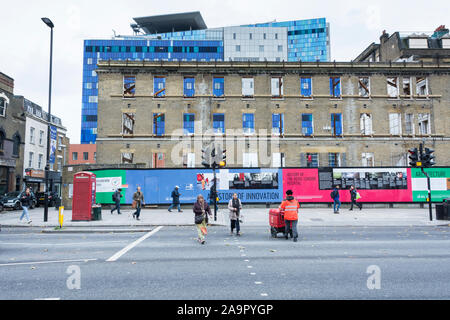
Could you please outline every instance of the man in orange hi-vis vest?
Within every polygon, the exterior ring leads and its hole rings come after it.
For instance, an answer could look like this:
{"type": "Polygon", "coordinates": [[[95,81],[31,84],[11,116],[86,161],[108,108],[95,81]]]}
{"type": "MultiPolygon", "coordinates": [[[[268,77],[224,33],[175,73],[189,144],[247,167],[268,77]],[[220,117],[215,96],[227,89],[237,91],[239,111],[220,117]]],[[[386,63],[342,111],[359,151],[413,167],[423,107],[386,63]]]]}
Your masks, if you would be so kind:
{"type": "Polygon", "coordinates": [[[288,190],[286,192],[287,198],[281,204],[279,208],[284,213],[285,225],[286,223],[285,230],[285,237],[287,240],[291,228],[292,232],[291,236],[293,236],[293,241],[297,243],[298,234],[297,230],[298,216],[298,210],[300,206],[299,202],[294,198],[292,190],[288,190]]]}

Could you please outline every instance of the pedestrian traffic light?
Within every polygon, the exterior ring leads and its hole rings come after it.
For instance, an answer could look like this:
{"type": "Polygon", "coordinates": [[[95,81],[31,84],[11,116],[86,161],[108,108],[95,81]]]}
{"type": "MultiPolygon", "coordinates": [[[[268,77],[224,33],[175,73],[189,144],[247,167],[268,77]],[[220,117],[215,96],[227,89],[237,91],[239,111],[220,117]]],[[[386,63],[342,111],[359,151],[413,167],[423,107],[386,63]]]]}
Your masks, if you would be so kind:
{"type": "Polygon", "coordinates": [[[422,156],[422,163],[423,167],[427,168],[432,167],[436,163],[432,160],[436,157],[433,155],[434,150],[427,148],[425,148],[425,152],[422,156]]]}
{"type": "Polygon", "coordinates": [[[411,167],[414,167],[421,166],[420,160],[419,158],[418,149],[416,148],[414,148],[407,151],[410,153],[409,157],[410,161],[409,163],[411,167]]]}

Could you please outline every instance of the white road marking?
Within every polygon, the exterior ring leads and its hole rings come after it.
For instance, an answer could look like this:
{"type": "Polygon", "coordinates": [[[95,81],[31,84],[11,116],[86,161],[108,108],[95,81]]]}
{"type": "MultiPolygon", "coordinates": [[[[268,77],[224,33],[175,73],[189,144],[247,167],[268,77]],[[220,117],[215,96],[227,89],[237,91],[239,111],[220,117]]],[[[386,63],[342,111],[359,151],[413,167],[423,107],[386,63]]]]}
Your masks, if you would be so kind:
{"type": "Polygon", "coordinates": [[[159,226],[150,232],[140,238],[127,246],[118,252],[108,259],[105,261],[109,262],[113,262],[117,260],[123,255],[133,248],[146,239],[156,233],[161,229],[163,228],[163,226],[159,226]]]}
{"type": "Polygon", "coordinates": [[[38,299],[33,299],[36,300],[62,300],[59,298],[36,298],[38,299]]]}
{"type": "Polygon", "coordinates": [[[269,295],[266,293],[261,293],[261,296],[267,297],[269,295]]]}
{"type": "Polygon", "coordinates": [[[65,243],[35,243],[29,242],[31,243],[22,243],[6,242],[2,242],[1,245],[12,245],[37,246],[75,246],[86,245],[88,246],[100,244],[117,243],[126,242],[126,240],[123,240],[119,241],[109,241],[91,242],[65,243]]]}
{"type": "Polygon", "coordinates": [[[77,262],[82,262],[95,261],[98,259],[75,259],[71,260],[62,260],[46,261],[28,262],[14,263],[0,264],[0,267],[3,266],[25,265],[32,265],[43,264],[58,263],[77,262]]]}
{"type": "Polygon", "coordinates": [[[255,281],[257,282],[254,283],[258,285],[262,284],[262,282],[255,281]]]}

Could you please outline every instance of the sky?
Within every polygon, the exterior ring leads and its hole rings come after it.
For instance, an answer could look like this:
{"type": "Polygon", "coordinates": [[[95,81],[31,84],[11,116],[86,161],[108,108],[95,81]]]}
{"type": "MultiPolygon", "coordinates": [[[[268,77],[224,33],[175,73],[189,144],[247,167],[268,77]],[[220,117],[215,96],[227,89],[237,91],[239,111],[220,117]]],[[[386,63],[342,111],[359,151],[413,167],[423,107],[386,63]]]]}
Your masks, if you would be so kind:
{"type": "Polygon", "coordinates": [[[378,42],[383,29],[390,33],[398,31],[433,31],[440,25],[450,26],[450,1],[441,0],[415,1],[380,0],[371,2],[348,0],[333,1],[323,0],[314,1],[288,0],[267,1],[261,0],[167,0],[163,1],[147,0],[120,1],[114,0],[34,0],[20,1],[0,0],[1,15],[0,22],[0,71],[14,79],[15,85],[14,94],[21,95],[48,110],[48,91],[50,36],[50,30],[41,20],[42,16],[50,18],[54,24],[54,42],[52,104],[52,114],[61,118],[72,144],[80,142],[83,44],[84,39],[110,39],[113,34],[128,35],[133,34],[130,25],[133,17],[137,17],[195,11],[200,11],[208,28],[276,21],[298,20],[325,17],[330,24],[331,60],[342,61],[350,61],[373,42],[378,42]]]}

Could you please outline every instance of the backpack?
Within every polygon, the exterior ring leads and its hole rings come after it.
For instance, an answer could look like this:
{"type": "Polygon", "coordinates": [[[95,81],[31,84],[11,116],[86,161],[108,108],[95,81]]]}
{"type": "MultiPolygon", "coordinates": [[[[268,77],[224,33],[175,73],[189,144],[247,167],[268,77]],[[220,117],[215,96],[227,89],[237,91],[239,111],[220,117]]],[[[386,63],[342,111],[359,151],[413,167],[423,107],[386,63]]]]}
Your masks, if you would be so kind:
{"type": "Polygon", "coordinates": [[[116,196],[114,192],[112,195],[112,201],[115,202],[116,200],[116,196]]]}
{"type": "Polygon", "coordinates": [[[330,197],[334,200],[336,196],[336,190],[334,190],[330,193],[330,197]]]}

